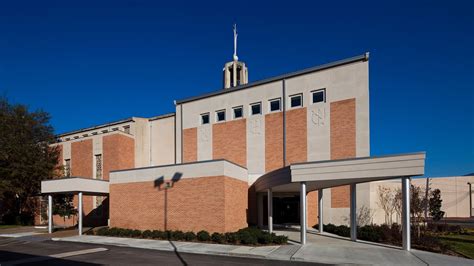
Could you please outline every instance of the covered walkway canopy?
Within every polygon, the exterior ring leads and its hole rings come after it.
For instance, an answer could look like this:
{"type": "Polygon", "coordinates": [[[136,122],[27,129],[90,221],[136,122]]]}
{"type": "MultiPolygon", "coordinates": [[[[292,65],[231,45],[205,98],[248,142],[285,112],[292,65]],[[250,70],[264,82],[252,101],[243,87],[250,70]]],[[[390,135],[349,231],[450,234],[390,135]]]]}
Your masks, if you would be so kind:
{"type": "Polygon", "coordinates": [[[41,193],[48,195],[48,232],[52,233],[53,229],[52,210],[53,199],[52,194],[78,194],[78,229],[79,235],[82,235],[83,213],[83,199],[82,201],[83,194],[97,196],[105,196],[109,194],[109,182],[105,180],[94,179],[81,177],[69,177],[65,178],[48,180],[41,181],[41,193]]]}
{"type": "MultiPolygon", "coordinates": [[[[350,185],[350,213],[351,239],[355,241],[357,237],[356,210],[356,184],[361,183],[384,180],[402,178],[402,189],[403,199],[402,205],[403,249],[410,250],[410,212],[409,208],[410,204],[409,193],[410,177],[424,175],[425,156],[425,152],[415,153],[384,156],[310,162],[293,164],[268,173],[260,177],[254,184],[257,192],[262,192],[267,191],[269,200],[274,192],[300,192],[300,202],[301,243],[306,244],[306,194],[310,191],[318,190],[318,210],[319,220],[322,221],[322,199],[323,189],[339,186],[350,185]]],[[[271,232],[273,228],[272,220],[273,212],[272,201],[268,200],[268,227],[271,232]]],[[[324,229],[320,221],[319,226],[320,233],[324,229]]]]}

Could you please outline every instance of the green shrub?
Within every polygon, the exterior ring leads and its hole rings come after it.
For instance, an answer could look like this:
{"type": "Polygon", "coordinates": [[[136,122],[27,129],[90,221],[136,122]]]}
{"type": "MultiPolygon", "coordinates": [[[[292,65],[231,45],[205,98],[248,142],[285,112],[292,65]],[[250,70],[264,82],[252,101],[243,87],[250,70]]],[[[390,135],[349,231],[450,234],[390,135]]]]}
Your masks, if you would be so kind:
{"type": "Polygon", "coordinates": [[[164,232],[159,230],[153,230],[151,234],[151,237],[154,239],[164,239],[164,232]]]}
{"type": "Polygon", "coordinates": [[[109,228],[105,227],[101,227],[103,228],[99,228],[97,231],[97,235],[103,236],[107,236],[109,232],[109,228]]]}
{"type": "Polygon", "coordinates": [[[222,234],[216,232],[211,235],[211,239],[213,242],[221,244],[225,242],[225,236],[222,234]]]}
{"type": "Polygon", "coordinates": [[[169,232],[170,236],[170,239],[175,241],[179,241],[184,240],[184,233],[182,231],[176,230],[178,231],[171,231],[169,232]]]}
{"type": "Polygon", "coordinates": [[[188,232],[184,233],[184,239],[187,241],[192,241],[196,240],[196,234],[193,232],[188,232]]]}
{"type": "Polygon", "coordinates": [[[249,245],[253,245],[257,244],[257,236],[252,234],[249,230],[239,230],[238,234],[239,234],[240,241],[242,244],[249,245]]]}
{"type": "Polygon", "coordinates": [[[288,240],[288,237],[286,236],[281,235],[277,236],[274,236],[273,239],[272,238],[274,244],[280,244],[278,245],[285,244],[286,244],[288,240]]]}
{"type": "Polygon", "coordinates": [[[142,231],[140,230],[132,230],[131,235],[131,237],[137,238],[142,236],[142,231]]]}
{"type": "Polygon", "coordinates": [[[263,232],[258,238],[258,243],[263,244],[269,244],[273,242],[273,240],[274,234],[271,234],[267,232],[263,232]]]}
{"type": "Polygon", "coordinates": [[[226,242],[233,244],[235,244],[239,242],[240,242],[239,234],[234,232],[230,232],[232,233],[225,233],[226,242]]]}
{"type": "Polygon", "coordinates": [[[208,241],[210,240],[210,236],[208,232],[204,230],[197,232],[197,239],[200,241],[208,241]]]}
{"type": "Polygon", "coordinates": [[[142,237],[148,239],[152,238],[152,231],[148,230],[145,230],[144,232],[143,230],[142,237]]]}

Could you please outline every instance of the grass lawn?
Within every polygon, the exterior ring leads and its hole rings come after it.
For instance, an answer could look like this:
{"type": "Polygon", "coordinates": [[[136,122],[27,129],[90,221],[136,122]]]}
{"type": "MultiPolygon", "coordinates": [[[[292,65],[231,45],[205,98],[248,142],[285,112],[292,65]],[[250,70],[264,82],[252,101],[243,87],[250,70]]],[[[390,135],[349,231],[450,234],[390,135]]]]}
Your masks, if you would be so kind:
{"type": "Polygon", "coordinates": [[[17,227],[20,227],[20,225],[0,225],[0,229],[5,229],[17,227]]]}
{"type": "Polygon", "coordinates": [[[450,245],[451,247],[450,249],[471,259],[474,259],[474,237],[473,233],[468,235],[452,235],[440,236],[440,238],[442,242],[450,245]]]}

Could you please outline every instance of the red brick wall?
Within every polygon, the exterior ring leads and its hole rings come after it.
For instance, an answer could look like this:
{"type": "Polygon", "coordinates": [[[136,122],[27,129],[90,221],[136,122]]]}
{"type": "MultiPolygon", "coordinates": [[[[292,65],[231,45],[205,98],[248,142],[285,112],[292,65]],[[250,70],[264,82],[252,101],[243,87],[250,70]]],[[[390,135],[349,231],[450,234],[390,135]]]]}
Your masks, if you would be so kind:
{"type": "Polygon", "coordinates": [[[246,167],[247,158],[246,153],[247,155],[246,134],[246,119],[241,119],[222,123],[213,124],[212,138],[213,159],[226,159],[239,165],[246,167]]]}
{"type": "Polygon", "coordinates": [[[286,159],[287,165],[294,163],[307,161],[307,108],[298,108],[286,112],[286,159]]]}
{"type": "MultiPolygon", "coordinates": [[[[332,102],[330,105],[330,142],[331,158],[332,160],[337,159],[351,158],[356,157],[356,139],[355,110],[356,106],[355,99],[341,100],[343,101],[332,102]]],[[[348,208],[350,205],[350,186],[342,186],[340,187],[331,188],[331,208],[348,208]]]]}
{"type": "Polygon", "coordinates": [[[164,230],[166,217],[166,230],[195,231],[206,230],[210,232],[222,232],[231,231],[238,227],[246,225],[246,220],[243,214],[246,210],[247,183],[240,181],[235,181],[223,176],[214,177],[208,177],[181,179],[165,192],[163,188],[154,187],[154,182],[142,182],[110,185],[110,218],[111,226],[115,227],[141,229],[157,229],[164,230]],[[165,193],[167,193],[167,206],[165,212],[165,193]],[[230,205],[226,211],[226,204],[230,205]],[[230,199],[236,197],[235,201],[230,199]]]}
{"type": "Polygon", "coordinates": [[[283,112],[278,112],[265,115],[265,171],[269,172],[283,167],[283,112]]]}
{"type": "Polygon", "coordinates": [[[189,128],[183,130],[183,163],[189,162],[193,162],[197,161],[197,128],[189,128]]]}
{"type": "Polygon", "coordinates": [[[134,168],[135,164],[134,157],[134,139],[130,137],[119,134],[111,134],[103,137],[103,146],[102,151],[103,155],[103,176],[104,180],[109,180],[110,171],[126,169],[134,168]]]}
{"type": "Polygon", "coordinates": [[[240,229],[248,226],[247,222],[248,204],[248,183],[238,180],[234,178],[224,177],[225,179],[225,231],[229,232],[232,231],[236,231],[240,229]]]}
{"type": "Polygon", "coordinates": [[[318,223],[318,191],[312,191],[308,193],[307,194],[307,226],[312,227],[318,223]]]}
{"type": "Polygon", "coordinates": [[[93,153],[92,148],[93,150],[93,143],[91,138],[86,140],[77,141],[71,143],[71,175],[77,177],[81,177],[92,178],[93,172],[93,153]]]}

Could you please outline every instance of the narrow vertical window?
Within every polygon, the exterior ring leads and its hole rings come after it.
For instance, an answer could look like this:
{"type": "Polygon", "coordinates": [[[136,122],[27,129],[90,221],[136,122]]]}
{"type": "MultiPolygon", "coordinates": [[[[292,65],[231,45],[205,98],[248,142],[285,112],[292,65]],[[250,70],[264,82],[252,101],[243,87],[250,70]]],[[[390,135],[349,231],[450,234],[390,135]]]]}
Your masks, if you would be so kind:
{"type": "Polygon", "coordinates": [[[100,153],[99,155],[95,155],[96,164],[96,169],[95,178],[98,179],[103,179],[102,172],[102,156],[100,153]]]}
{"type": "Polygon", "coordinates": [[[71,175],[71,163],[70,159],[65,159],[64,172],[64,176],[66,177],[70,177],[71,175]]]}

